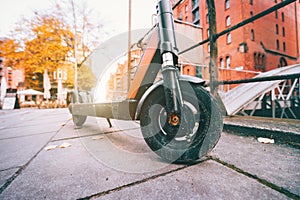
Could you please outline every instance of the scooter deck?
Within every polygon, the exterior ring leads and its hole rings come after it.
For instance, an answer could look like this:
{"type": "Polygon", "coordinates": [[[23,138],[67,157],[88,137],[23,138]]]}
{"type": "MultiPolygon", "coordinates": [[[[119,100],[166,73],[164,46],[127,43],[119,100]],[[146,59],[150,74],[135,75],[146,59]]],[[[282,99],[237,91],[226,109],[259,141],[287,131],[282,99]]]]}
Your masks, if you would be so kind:
{"type": "Polygon", "coordinates": [[[100,117],[112,119],[131,120],[135,120],[135,113],[138,102],[135,100],[125,100],[123,101],[108,102],[102,103],[76,103],[78,104],[73,103],[69,105],[69,110],[72,115],[100,117]]]}

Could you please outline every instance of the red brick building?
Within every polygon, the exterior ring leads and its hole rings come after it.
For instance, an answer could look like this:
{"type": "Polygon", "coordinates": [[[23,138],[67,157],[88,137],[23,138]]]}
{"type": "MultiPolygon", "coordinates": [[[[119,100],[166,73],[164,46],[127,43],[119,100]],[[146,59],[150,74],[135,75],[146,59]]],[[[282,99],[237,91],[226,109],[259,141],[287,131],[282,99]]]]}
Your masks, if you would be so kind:
{"type": "MultiPolygon", "coordinates": [[[[268,71],[283,66],[295,64],[300,62],[299,54],[300,48],[300,1],[296,1],[274,12],[247,25],[235,30],[228,34],[223,36],[218,39],[218,57],[219,75],[220,79],[238,79],[251,77],[257,74],[252,72],[259,72],[268,71]]],[[[217,24],[217,32],[224,30],[269,8],[283,0],[215,0],[217,24]]],[[[199,41],[207,38],[209,34],[208,9],[206,4],[206,0],[173,0],[173,4],[174,18],[201,26],[203,38],[199,38],[199,41]]],[[[207,64],[209,57],[209,44],[205,44],[204,49],[207,53],[205,58],[207,64]]]]}
{"type": "MultiPolygon", "coordinates": [[[[115,71],[111,71],[110,76],[108,80],[106,91],[107,91],[106,98],[105,100],[121,100],[125,99],[128,91],[128,61],[124,56],[123,58],[112,66],[113,68],[116,64],[117,65],[115,71]]],[[[140,48],[133,48],[131,52],[131,69],[130,73],[131,79],[132,80],[135,74],[135,71],[139,62],[142,53],[140,48]]]]}

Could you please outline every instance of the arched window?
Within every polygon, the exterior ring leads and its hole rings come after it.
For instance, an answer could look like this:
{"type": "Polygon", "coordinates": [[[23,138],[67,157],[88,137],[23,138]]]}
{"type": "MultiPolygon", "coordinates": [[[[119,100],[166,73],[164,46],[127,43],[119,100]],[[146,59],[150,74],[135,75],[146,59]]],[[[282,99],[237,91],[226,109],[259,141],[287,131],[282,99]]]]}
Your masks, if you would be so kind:
{"type": "Polygon", "coordinates": [[[276,26],[276,34],[279,34],[279,27],[277,23],[276,26]]]}
{"type": "Polygon", "coordinates": [[[230,44],[232,42],[232,38],[231,33],[228,33],[227,36],[227,44],[230,44]]]}
{"type": "Polygon", "coordinates": [[[284,53],[286,50],[286,44],[287,43],[283,42],[283,49],[284,53]]]}
{"type": "Polygon", "coordinates": [[[231,60],[229,55],[228,57],[227,55],[226,60],[226,68],[229,69],[230,69],[231,60]]]}
{"type": "Polygon", "coordinates": [[[257,56],[257,63],[260,67],[262,64],[261,53],[258,53],[257,56]]]}
{"type": "Polygon", "coordinates": [[[283,57],[281,57],[279,61],[279,65],[277,66],[282,67],[289,65],[288,64],[285,58],[283,57]]]}
{"type": "Polygon", "coordinates": [[[226,19],[226,26],[230,26],[231,24],[231,20],[230,16],[227,16],[226,19]]]}
{"type": "Polygon", "coordinates": [[[279,50],[280,50],[280,46],[278,38],[276,41],[276,49],[279,50]]]}
{"type": "Polygon", "coordinates": [[[230,8],[230,0],[225,0],[225,8],[226,10],[230,8]]]}
{"type": "Polygon", "coordinates": [[[251,29],[251,40],[254,41],[255,39],[255,34],[253,29],[251,29]]]}
{"type": "Polygon", "coordinates": [[[258,53],[256,52],[254,52],[254,57],[255,69],[258,64],[258,53]]]}
{"type": "Polygon", "coordinates": [[[266,69],[266,59],[267,59],[265,55],[265,54],[258,52],[254,52],[254,63],[255,69],[263,71],[267,70],[266,69]]]}
{"type": "Polygon", "coordinates": [[[282,22],[286,21],[285,20],[284,17],[285,19],[284,15],[284,12],[282,12],[282,22]]]}
{"type": "Polygon", "coordinates": [[[210,43],[208,43],[207,50],[209,53],[210,51],[210,43]]]}
{"type": "Polygon", "coordinates": [[[265,54],[263,54],[261,60],[262,58],[262,65],[265,66],[266,62],[266,58],[265,54]]]}
{"type": "Polygon", "coordinates": [[[285,29],[286,28],[282,27],[282,36],[285,37],[285,29]]]}
{"type": "Polygon", "coordinates": [[[223,58],[220,58],[220,68],[223,69],[224,69],[224,62],[223,58]]]}

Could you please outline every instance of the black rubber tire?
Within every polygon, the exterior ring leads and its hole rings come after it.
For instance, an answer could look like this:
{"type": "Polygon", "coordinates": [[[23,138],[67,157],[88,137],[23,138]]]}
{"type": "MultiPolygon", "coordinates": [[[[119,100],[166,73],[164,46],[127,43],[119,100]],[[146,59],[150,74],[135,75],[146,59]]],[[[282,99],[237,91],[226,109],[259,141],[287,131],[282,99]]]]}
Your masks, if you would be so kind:
{"type": "Polygon", "coordinates": [[[223,126],[223,119],[219,107],[208,91],[207,91],[201,86],[182,81],[180,84],[184,103],[184,108],[182,112],[183,115],[180,126],[174,127],[168,123],[165,110],[166,102],[163,87],[159,87],[152,92],[145,101],[142,107],[140,118],[141,128],[144,139],[149,147],[158,155],[169,162],[191,162],[203,157],[216,145],[220,137],[223,126]],[[176,132],[170,140],[167,135],[174,131],[176,132]]]}
{"type": "MultiPolygon", "coordinates": [[[[76,125],[74,126],[80,127],[86,122],[87,116],[79,115],[72,115],[72,119],[74,124],[76,125]]],[[[74,99],[75,99],[74,95],[76,94],[72,93],[71,100],[72,103],[74,103],[74,99]]],[[[79,98],[79,103],[83,103],[83,98],[79,95],[78,94],[79,98]]]]}
{"type": "Polygon", "coordinates": [[[72,114],[73,123],[78,127],[80,127],[86,122],[87,116],[73,115],[72,114]]]}

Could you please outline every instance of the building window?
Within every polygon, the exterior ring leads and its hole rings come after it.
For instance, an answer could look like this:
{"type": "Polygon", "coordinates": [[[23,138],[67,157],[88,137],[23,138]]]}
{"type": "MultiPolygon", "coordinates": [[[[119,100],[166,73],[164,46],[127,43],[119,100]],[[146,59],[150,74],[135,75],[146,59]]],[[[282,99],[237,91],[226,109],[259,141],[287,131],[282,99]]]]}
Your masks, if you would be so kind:
{"type": "Polygon", "coordinates": [[[276,10],[275,13],[275,18],[278,19],[278,10],[276,10]]]}
{"type": "Polygon", "coordinates": [[[185,12],[188,12],[188,5],[186,5],[185,8],[185,12]]]}
{"type": "Polygon", "coordinates": [[[180,11],[178,19],[181,20],[183,19],[183,13],[181,12],[180,11]]]}
{"type": "Polygon", "coordinates": [[[225,10],[226,10],[230,8],[230,0],[225,0],[225,10]]]}
{"type": "Polygon", "coordinates": [[[229,69],[230,69],[231,60],[229,55],[228,57],[227,55],[226,60],[226,68],[229,69]]]}
{"type": "Polygon", "coordinates": [[[209,23],[209,15],[207,13],[206,18],[206,23],[209,23]]]}
{"type": "Polygon", "coordinates": [[[231,21],[230,16],[227,16],[226,19],[226,25],[227,27],[231,25],[231,21]]]}
{"type": "Polygon", "coordinates": [[[231,33],[228,33],[227,36],[227,44],[230,44],[232,42],[232,38],[231,33]]]}
{"type": "Polygon", "coordinates": [[[266,58],[265,54],[262,54],[261,59],[261,63],[264,67],[266,62],[266,58]]]}
{"type": "Polygon", "coordinates": [[[276,49],[279,50],[280,50],[280,46],[278,38],[276,41],[276,49]]]}
{"type": "Polygon", "coordinates": [[[202,78],[202,68],[200,66],[196,66],[196,77],[202,78]]]}
{"type": "Polygon", "coordinates": [[[266,64],[266,58],[265,54],[263,54],[259,52],[254,52],[254,57],[255,69],[263,71],[265,71],[266,67],[265,68],[266,64]]]}
{"type": "Polygon", "coordinates": [[[210,51],[210,43],[208,43],[207,50],[209,53],[210,51]]]}
{"type": "Polygon", "coordinates": [[[282,27],[282,36],[285,37],[285,29],[286,28],[282,27]]]}
{"type": "Polygon", "coordinates": [[[276,25],[276,33],[278,36],[279,32],[279,27],[277,23],[276,25]]]}
{"type": "Polygon", "coordinates": [[[223,58],[220,58],[220,68],[223,69],[224,69],[224,62],[223,58]]]}
{"type": "Polygon", "coordinates": [[[284,22],[284,12],[282,12],[282,22],[284,22]]]}
{"type": "Polygon", "coordinates": [[[277,0],[274,0],[274,3],[277,3],[277,0]]]}
{"type": "Polygon", "coordinates": [[[200,24],[199,20],[200,21],[199,9],[197,9],[193,11],[193,23],[196,24],[200,24]]]}
{"type": "Polygon", "coordinates": [[[283,42],[283,51],[286,52],[286,44],[287,43],[283,42]]]}
{"type": "Polygon", "coordinates": [[[251,29],[251,40],[254,41],[255,39],[255,34],[253,29],[251,29]]]}
{"type": "Polygon", "coordinates": [[[186,22],[188,22],[188,16],[186,16],[185,19],[186,22]]]}
{"type": "Polygon", "coordinates": [[[197,8],[195,7],[199,6],[199,1],[197,0],[192,0],[192,9],[197,8]]]}
{"type": "Polygon", "coordinates": [[[288,64],[285,58],[283,57],[281,57],[279,63],[278,67],[280,68],[281,67],[287,66],[288,64]]]}
{"type": "Polygon", "coordinates": [[[253,5],[253,0],[249,0],[250,5],[253,5]]]}
{"type": "Polygon", "coordinates": [[[207,38],[209,38],[210,34],[210,30],[208,28],[207,30],[207,38]]]}
{"type": "Polygon", "coordinates": [[[250,17],[253,17],[253,13],[254,12],[250,11],[250,17]]]}

